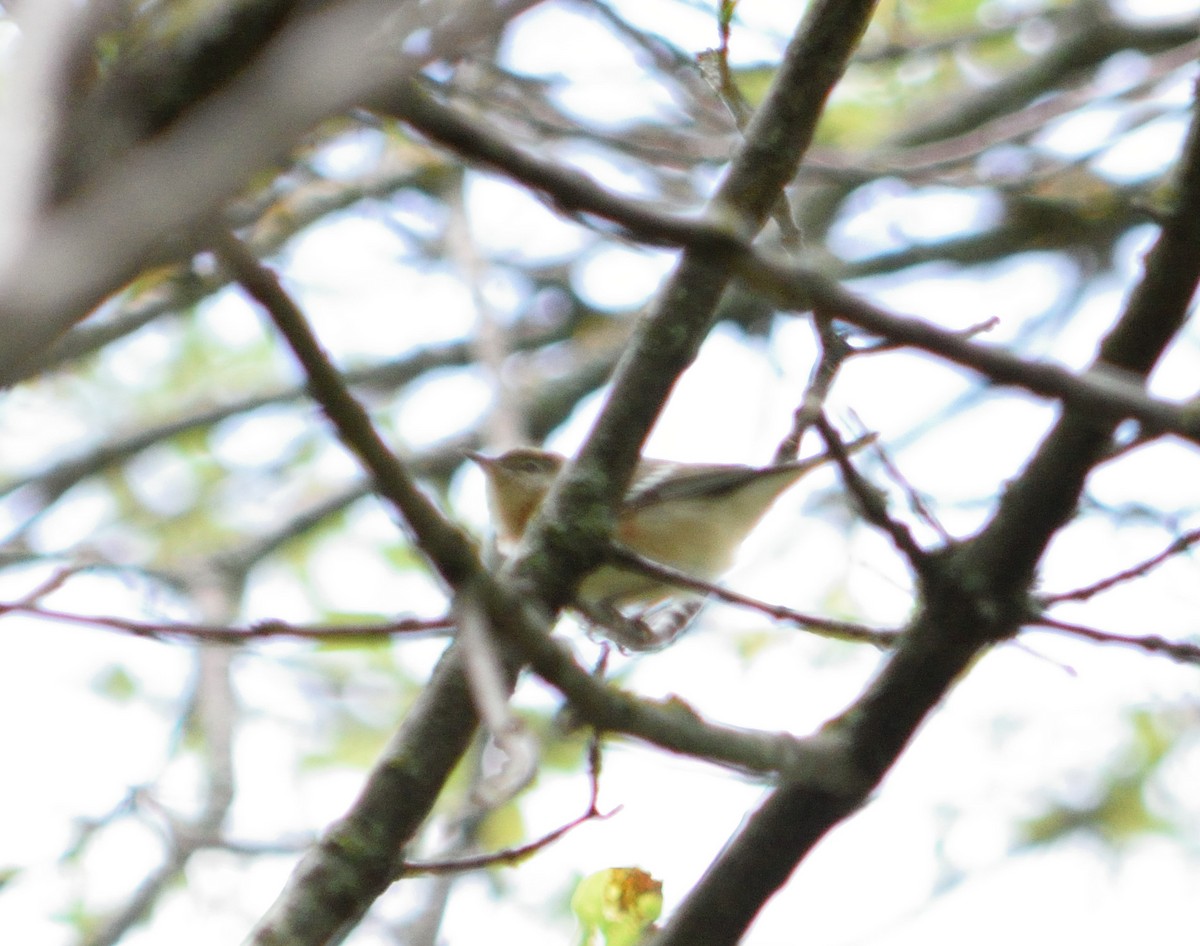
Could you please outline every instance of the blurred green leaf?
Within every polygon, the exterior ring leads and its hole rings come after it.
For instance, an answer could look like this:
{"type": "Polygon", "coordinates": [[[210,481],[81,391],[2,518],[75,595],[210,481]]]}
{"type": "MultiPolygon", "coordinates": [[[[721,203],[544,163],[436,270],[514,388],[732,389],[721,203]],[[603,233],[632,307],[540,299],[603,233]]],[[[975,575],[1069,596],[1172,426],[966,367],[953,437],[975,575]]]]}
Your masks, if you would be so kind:
{"type": "Polygon", "coordinates": [[[635,946],[660,915],[662,907],[662,884],[640,868],[610,868],[591,874],[580,881],[571,899],[571,906],[581,926],[580,946],[635,946]]]}
{"type": "Polygon", "coordinates": [[[1137,711],[1130,718],[1130,741],[1109,768],[1097,777],[1094,803],[1082,805],[1056,804],[1043,813],[1024,822],[1020,827],[1023,844],[1031,846],[1045,845],[1075,834],[1083,834],[1099,839],[1107,846],[1117,848],[1146,835],[1177,833],[1178,826],[1152,809],[1147,801],[1147,794],[1155,774],[1176,743],[1177,734],[1166,718],[1146,711],[1137,711]]]}
{"type": "Polygon", "coordinates": [[[122,702],[135,698],[140,693],[140,687],[137,681],[123,666],[114,665],[106,668],[93,679],[91,686],[93,691],[110,699],[122,702]]]}
{"type": "Polygon", "coordinates": [[[518,846],[526,840],[525,822],[518,803],[513,799],[506,803],[489,811],[478,828],[477,838],[484,850],[491,851],[499,851],[518,846]]]}

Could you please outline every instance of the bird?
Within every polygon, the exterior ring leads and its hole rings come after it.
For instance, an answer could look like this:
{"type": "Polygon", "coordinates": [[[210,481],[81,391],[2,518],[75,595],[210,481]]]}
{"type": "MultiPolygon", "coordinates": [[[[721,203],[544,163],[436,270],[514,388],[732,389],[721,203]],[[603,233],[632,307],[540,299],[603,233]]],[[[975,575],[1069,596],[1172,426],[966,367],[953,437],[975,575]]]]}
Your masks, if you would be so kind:
{"type": "MultiPolygon", "coordinates": [[[[626,649],[644,650],[663,645],[663,636],[674,639],[698,611],[704,600],[638,565],[639,557],[709,584],[727,571],[741,545],[780,495],[807,473],[832,460],[828,453],[809,458],[762,467],[735,464],[693,463],[644,458],[638,464],[629,487],[618,508],[613,538],[615,548],[633,553],[602,564],[583,578],[573,607],[626,649]],[[680,613],[669,618],[665,629],[651,627],[645,616],[672,598],[681,604],[680,613]],[[640,607],[642,616],[630,618],[623,609],[640,607]]],[[[517,447],[495,457],[472,451],[466,454],[485,474],[487,499],[498,552],[510,556],[568,459],[561,454],[530,447],[517,447]]],[[[845,445],[847,454],[859,451],[877,438],[872,433],[845,445]]]]}

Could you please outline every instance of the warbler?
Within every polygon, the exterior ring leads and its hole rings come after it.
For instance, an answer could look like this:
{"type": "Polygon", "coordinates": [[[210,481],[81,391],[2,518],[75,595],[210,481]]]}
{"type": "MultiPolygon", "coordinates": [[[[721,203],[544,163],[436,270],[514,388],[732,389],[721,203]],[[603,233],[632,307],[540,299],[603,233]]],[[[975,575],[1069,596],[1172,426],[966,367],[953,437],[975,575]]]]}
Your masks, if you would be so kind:
{"type": "MultiPolygon", "coordinates": [[[[807,459],[765,467],[724,464],[697,464],[642,458],[617,513],[613,541],[643,558],[708,583],[729,569],[739,547],[780,495],[804,475],[833,459],[827,453],[807,459]]],[[[678,619],[689,620],[699,609],[694,594],[630,565],[603,564],[584,577],[577,594],[576,609],[609,631],[621,645],[640,650],[662,642],[642,618],[630,618],[620,610],[636,604],[646,612],[670,598],[686,603],[678,619]]],[[[567,459],[560,454],[532,448],[516,448],[493,458],[473,451],[467,455],[482,468],[498,551],[507,555],[514,550],[567,459]]],[[[848,454],[875,441],[870,434],[847,445],[848,454]]],[[[683,628],[674,626],[672,636],[683,628]]]]}

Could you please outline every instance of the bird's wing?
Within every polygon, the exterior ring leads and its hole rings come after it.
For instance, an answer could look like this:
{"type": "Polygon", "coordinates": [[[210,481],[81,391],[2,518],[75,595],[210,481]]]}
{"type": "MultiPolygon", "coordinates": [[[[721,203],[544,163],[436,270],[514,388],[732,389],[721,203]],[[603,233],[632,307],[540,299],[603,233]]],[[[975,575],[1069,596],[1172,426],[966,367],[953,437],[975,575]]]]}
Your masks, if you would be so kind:
{"type": "Polygon", "coordinates": [[[681,470],[681,465],[665,461],[643,461],[646,466],[641,468],[623,504],[624,509],[637,509],[667,501],[693,498],[707,495],[716,497],[736,488],[762,472],[754,467],[730,464],[690,465],[681,470]]]}

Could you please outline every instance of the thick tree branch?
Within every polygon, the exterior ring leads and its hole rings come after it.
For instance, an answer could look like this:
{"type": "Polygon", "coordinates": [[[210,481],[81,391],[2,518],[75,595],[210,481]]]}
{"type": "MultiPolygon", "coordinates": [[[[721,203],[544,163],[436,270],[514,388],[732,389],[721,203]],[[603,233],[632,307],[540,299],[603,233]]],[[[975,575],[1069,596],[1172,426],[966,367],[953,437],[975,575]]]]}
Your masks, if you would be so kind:
{"type": "MultiPolygon", "coordinates": [[[[332,182],[318,178],[304,180],[303,169],[295,169],[288,176],[303,179],[282,196],[272,194],[272,200],[241,201],[228,212],[235,224],[254,227],[249,240],[258,256],[268,256],[307,227],[362,200],[386,198],[407,187],[432,189],[443,169],[419,162],[415,167],[406,166],[373,171],[353,180],[332,182]]],[[[94,353],[163,316],[183,312],[216,293],[228,282],[225,273],[209,272],[200,261],[193,260],[151,287],[131,294],[131,298],[119,300],[103,319],[90,319],[70,329],[37,357],[24,361],[12,381],[25,380],[63,366],[76,359],[94,353]]]]}
{"type": "MultiPolygon", "coordinates": [[[[439,102],[414,83],[388,98],[385,109],[471,160],[481,162],[542,193],[564,212],[594,217],[618,224],[631,236],[645,242],[679,246],[696,253],[733,254],[739,277],[746,285],[784,308],[806,310],[818,305],[829,314],[898,344],[919,348],[982,373],[992,381],[1024,388],[1038,395],[1065,400],[1084,408],[1136,418],[1149,430],[1200,439],[1200,417],[1185,407],[1154,399],[1118,372],[1099,368],[1084,376],[1047,363],[1031,361],[921,320],[893,314],[848,291],[823,272],[776,259],[750,246],[748,240],[724,227],[717,217],[691,218],[608,191],[579,172],[523,151],[493,131],[439,102]]],[[[1019,245],[1025,246],[1029,235],[1023,230],[1019,245]]]]}
{"type": "Polygon", "coordinates": [[[538,156],[511,143],[507,137],[437,99],[416,80],[391,89],[372,104],[376,111],[405,121],[433,141],[446,146],[469,161],[492,168],[548,197],[559,210],[570,216],[592,217],[616,224],[643,243],[695,248],[726,245],[737,240],[722,222],[671,213],[668,208],[621,196],[600,186],[583,173],[538,156]]]}
{"type": "MultiPolygon", "coordinates": [[[[478,724],[458,646],[451,646],[393,739],[350,812],[301,861],[275,905],[261,921],[251,940],[257,946],[292,946],[338,942],[394,879],[404,848],[429,813],[447,778],[466,750],[478,724]]],[[[483,571],[470,539],[444,519],[377,433],[364,409],[355,401],[309,329],[304,318],[276,280],[235,237],[218,232],[213,239],[221,258],[237,279],[266,309],[307,373],[311,395],[321,405],[346,445],[355,452],[374,479],[377,491],[395,507],[408,531],[445,581],[456,590],[477,579],[483,571]]]]}
{"type": "MultiPolygon", "coordinates": [[[[152,39],[122,50],[116,60],[89,83],[80,83],[71,112],[63,123],[55,149],[52,194],[55,203],[67,197],[101,167],[118,160],[129,147],[158,133],[255,59],[299,8],[313,5],[306,0],[255,0],[221,7],[213,15],[199,16],[189,30],[175,29],[174,41],[165,41],[166,24],[148,25],[143,29],[152,39]]],[[[146,18],[168,18],[168,12],[151,11],[146,18]]],[[[177,11],[174,15],[181,19],[189,14],[177,11]]]]}
{"type": "MultiPolygon", "coordinates": [[[[922,608],[881,672],[849,710],[823,731],[843,737],[856,767],[872,785],[883,777],[928,715],[972,661],[987,647],[1016,633],[1029,615],[1027,599],[1043,549],[1074,509],[1087,474],[1102,457],[1117,420],[1112,416],[1069,409],[1007,493],[989,524],[964,546],[947,548],[920,574],[922,608]]],[[[782,885],[800,860],[830,828],[855,810],[857,800],[799,780],[779,787],[744,825],[666,926],[655,946],[733,946],[766,900],[782,885]]],[[[1146,270],[1122,317],[1105,342],[1095,368],[1112,367],[1144,377],[1184,322],[1200,271],[1200,122],[1194,117],[1180,165],[1179,201],[1147,259],[1146,270]]]]}
{"type": "MultiPolygon", "coordinates": [[[[1000,572],[1010,580],[1026,585],[1052,536],[1074,512],[1087,474],[1103,458],[1120,417],[1070,404],[1022,474],[1005,493],[995,517],[968,552],[975,563],[1000,572]]],[[[1159,236],[1146,258],[1143,278],[1136,284],[1120,319],[1104,340],[1089,373],[1114,372],[1142,383],[1187,319],[1200,275],[1200,149],[1200,107],[1194,102],[1190,131],[1179,162],[1175,209],[1165,219],[1159,236]]]]}
{"type": "MultiPolygon", "coordinates": [[[[539,674],[562,690],[580,716],[598,729],[626,732],[665,747],[751,771],[789,773],[842,794],[855,795],[861,787],[859,773],[842,763],[840,745],[822,737],[803,740],[706,724],[678,702],[658,707],[611,690],[585,671],[547,635],[544,621],[519,599],[491,580],[480,564],[470,540],[442,517],[381,439],[312,334],[300,312],[276,280],[233,236],[215,234],[216,250],[240,283],[266,308],[308,375],[310,391],[345,441],[373,476],[378,493],[393,504],[422,550],[451,587],[479,603],[504,642],[525,657],[539,674]]],[[[256,946],[336,943],[395,877],[404,848],[426,816],[452,768],[465,750],[478,723],[460,645],[447,649],[432,679],[385,751],[354,806],[301,861],[286,888],[251,938],[256,946]]],[[[512,663],[505,665],[509,689],[516,680],[512,663]]]]}
{"type": "MultiPolygon", "coordinates": [[[[1197,647],[1156,637],[1117,634],[1052,618],[1032,588],[1045,548],[1078,507],[1080,492],[1122,419],[1135,418],[1145,439],[1169,432],[1200,442],[1200,402],[1176,404],[1148,396],[1145,378],[1183,322],[1199,264],[1200,174],[1193,128],[1179,194],[1141,283],[1095,364],[1082,373],[1016,356],[1024,341],[1002,348],[876,306],[837,284],[853,273],[893,271],[926,259],[988,260],[1035,245],[1107,264],[1118,236],[1159,213],[1136,205],[1151,187],[1110,188],[1096,175],[1084,185],[1104,189],[1104,206],[997,185],[978,164],[955,179],[998,186],[1004,219],[987,232],[916,245],[821,272],[772,258],[760,228],[796,175],[822,107],[871,11],[867,0],[816,0],[716,197],[698,217],[672,210],[697,203],[698,183],[730,141],[719,101],[702,90],[691,60],[628,27],[626,37],[691,95],[687,122],[665,130],[649,119],[630,125],[628,149],[618,133],[594,132],[559,113],[550,84],[491,60],[502,22],[536,0],[215,0],[242,15],[163,45],[165,61],[112,58],[45,109],[66,157],[44,175],[54,196],[17,221],[26,255],[0,254],[0,385],[31,376],[61,358],[106,344],[179,302],[203,298],[224,279],[198,266],[156,300],[131,292],[137,310],[44,343],[145,263],[189,253],[229,194],[272,161],[294,158],[270,187],[222,213],[229,225],[267,232],[291,208],[268,202],[330,156],[346,125],[311,123],[360,104],[397,117],[474,164],[506,173],[597,233],[682,249],[682,259],[622,362],[609,405],[521,549],[498,577],[483,569],[472,545],[415,486],[414,473],[446,477],[471,431],[410,462],[400,463],[347,386],[366,377],[337,372],[274,276],[233,240],[221,244],[243,284],[271,312],[308,372],[310,389],[369,477],[214,561],[222,577],[243,576],[262,556],[356,498],[371,494],[391,503],[448,586],[478,601],[476,632],[491,654],[493,729],[512,719],[504,699],[520,667],[530,667],[564,695],[571,715],[597,729],[777,780],[773,791],[669,921],[658,946],[731,945],[819,838],[860,806],[948,691],[986,649],[1032,626],[1197,662],[1197,647]],[[611,517],[646,435],[680,373],[691,361],[733,285],[763,326],[773,309],[811,311],[825,342],[834,344],[843,322],[881,340],[872,347],[912,347],[1001,384],[1057,401],[1064,415],[976,537],[924,551],[849,467],[847,485],[908,557],[921,591],[918,612],[903,632],[879,632],[713,593],[832,633],[895,648],[860,700],[809,738],[707,723],[681,699],[645,701],[591,674],[548,629],[553,606],[570,600],[573,583],[611,550],[611,517]],[[507,121],[570,145],[599,143],[644,171],[664,202],[629,200],[503,136],[507,121]],[[440,85],[415,70],[449,53],[438,65],[440,85]],[[363,55],[370,32],[379,56],[363,55]]],[[[479,691],[461,640],[451,645],[348,812],[305,857],[252,939],[256,946],[314,946],[339,942],[406,867],[406,851],[478,726],[479,691]]],[[[1065,40],[1008,79],[962,98],[966,106],[895,139],[930,142],[879,153],[920,176],[943,171],[1002,141],[1029,142],[1032,129],[1093,94],[1061,90],[1117,48],[1169,48],[1151,82],[1195,47],[1194,32],[1079,20],[1065,40]]],[[[500,364],[563,380],[540,387],[526,420],[534,436],[554,428],[576,397],[607,378],[617,337],[610,320],[588,319],[568,344],[500,364]]],[[[271,400],[296,396],[297,389],[182,418],[51,469],[5,503],[15,509],[41,485],[50,494],[161,439],[271,400]]],[[[205,641],[321,633],[270,622],[243,630],[217,623],[169,626],[57,613],[37,604],[58,579],[1,610],[100,625],[136,635],[188,634],[205,641]]],[[[813,170],[794,190],[831,179],[800,223],[812,263],[825,250],[821,237],[852,186],[882,171],[866,158],[858,167],[813,170]]],[[[447,199],[446,180],[462,178],[449,162],[387,128],[390,148],[430,174],[411,197],[422,205],[447,199]]],[[[575,261],[542,269],[497,253],[478,269],[514,277],[526,299],[571,283],[575,261]]],[[[101,938],[116,939],[154,904],[185,863],[174,859],[139,890],[101,938]]],[[[231,761],[226,742],[211,761],[217,776],[200,846],[218,837],[231,761]]],[[[829,349],[795,425],[796,440],[812,422],[840,357],[829,349]]],[[[436,264],[447,232],[422,220],[410,232],[422,261],[436,264]]],[[[1168,552],[1075,593],[1081,598],[1147,574],[1168,552]]],[[[1150,114],[1130,87],[1105,103],[1131,122],[1150,114]]],[[[97,28],[64,57],[69,70],[95,65],[97,28]]],[[[375,223],[405,227],[413,208],[408,195],[376,212],[375,223]]],[[[17,535],[11,560],[33,560],[39,532],[17,535]]],[[[144,41],[109,24],[123,54],[144,41]]],[[[660,577],[706,593],[708,586],[662,570],[660,577]]],[[[34,13],[69,0],[24,0],[34,13]]],[[[319,218],[351,189],[313,210],[319,218]]],[[[358,126],[344,141],[373,138],[358,126]]],[[[123,6],[92,2],[92,14],[123,6]]]]}
{"type": "Polygon", "coordinates": [[[921,349],[979,372],[995,383],[1015,386],[1046,397],[1056,398],[1077,409],[1116,419],[1135,418],[1151,433],[1172,433],[1200,441],[1200,416],[1187,405],[1158,400],[1147,394],[1135,376],[1116,364],[1102,361],[1081,374],[1048,363],[1031,361],[920,319],[895,315],[843,288],[823,274],[755,256],[741,257],[739,271],[747,283],[785,307],[803,310],[813,308],[900,345],[921,349]]]}
{"type": "MultiPolygon", "coordinates": [[[[598,563],[612,530],[613,512],[628,483],[643,442],[679,376],[692,361],[711,326],[716,305],[734,275],[735,253],[709,245],[688,248],[617,368],[610,397],[578,456],[559,478],[530,529],[512,570],[520,582],[528,580],[554,604],[566,603],[583,574],[598,563]]],[[[870,0],[836,3],[828,0],[813,5],[799,26],[769,90],[705,215],[737,241],[749,240],[765,222],[810,143],[826,99],[843,72],[874,8],[870,0]]]]}

